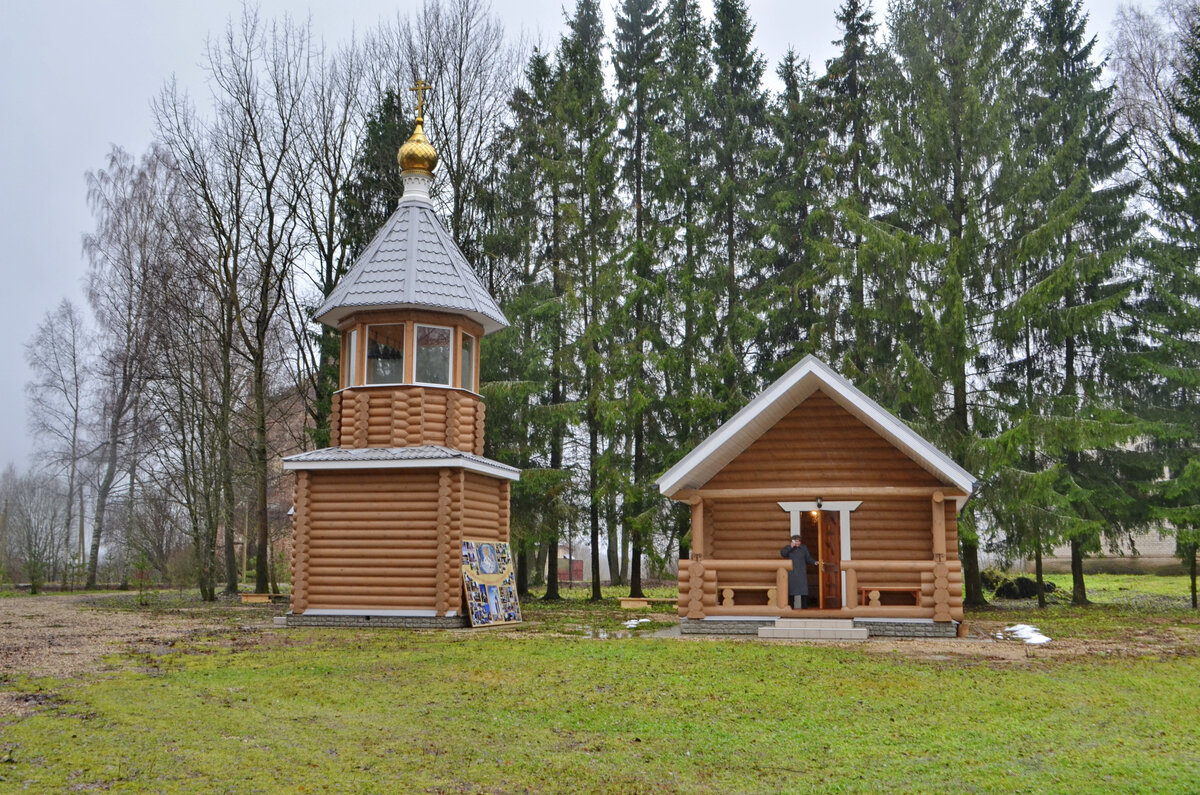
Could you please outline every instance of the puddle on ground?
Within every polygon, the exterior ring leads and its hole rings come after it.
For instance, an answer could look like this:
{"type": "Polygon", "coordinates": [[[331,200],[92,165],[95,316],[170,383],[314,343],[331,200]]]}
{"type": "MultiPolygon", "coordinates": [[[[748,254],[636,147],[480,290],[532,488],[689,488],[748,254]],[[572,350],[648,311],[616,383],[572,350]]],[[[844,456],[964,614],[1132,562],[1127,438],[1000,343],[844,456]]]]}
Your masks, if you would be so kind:
{"type": "Polygon", "coordinates": [[[634,633],[627,631],[612,631],[600,628],[596,628],[586,625],[573,625],[571,629],[583,636],[595,639],[616,639],[631,638],[634,633]]]}

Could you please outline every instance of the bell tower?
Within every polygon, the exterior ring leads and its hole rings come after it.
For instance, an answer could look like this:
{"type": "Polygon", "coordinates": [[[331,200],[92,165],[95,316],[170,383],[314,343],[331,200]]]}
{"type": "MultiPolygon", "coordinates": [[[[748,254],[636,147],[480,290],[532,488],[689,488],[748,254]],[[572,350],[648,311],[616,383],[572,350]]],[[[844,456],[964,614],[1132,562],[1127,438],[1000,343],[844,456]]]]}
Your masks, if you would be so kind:
{"type": "Polygon", "coordinates": [[[405,189],[399,205],[315,314],[317,320],[341,331],[340,389],[333,395],[330,447],[286,458],[283,467],[296,473],[292,602],[288,623],[462,626],[460,547],[462,537],[509,541],[509,483],[519,478],[519,470],[483,457],[486,407],[479,392],[480,339],[508,326],[507,320],[435,213],[430,194],[439,157],[424,132],[426,81],[416,83],[417,111],[413,133],[397,153],[405,189]]]}

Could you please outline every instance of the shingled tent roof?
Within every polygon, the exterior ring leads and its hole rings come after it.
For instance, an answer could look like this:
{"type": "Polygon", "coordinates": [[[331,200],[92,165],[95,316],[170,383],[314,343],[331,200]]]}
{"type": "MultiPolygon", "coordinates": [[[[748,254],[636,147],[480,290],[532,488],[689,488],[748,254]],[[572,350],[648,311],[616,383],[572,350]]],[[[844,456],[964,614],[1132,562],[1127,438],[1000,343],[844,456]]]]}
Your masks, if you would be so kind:
{"type": "Polygon", "coordinates": [[[486,335],[509,326],[501,310],[485,288],[424,197],[404,198],[399,206],[316,313],[316,320],[335,327],[352,312],[365,310],[420,309],[446,311],[464,315],[481,324],[486,335]]]}

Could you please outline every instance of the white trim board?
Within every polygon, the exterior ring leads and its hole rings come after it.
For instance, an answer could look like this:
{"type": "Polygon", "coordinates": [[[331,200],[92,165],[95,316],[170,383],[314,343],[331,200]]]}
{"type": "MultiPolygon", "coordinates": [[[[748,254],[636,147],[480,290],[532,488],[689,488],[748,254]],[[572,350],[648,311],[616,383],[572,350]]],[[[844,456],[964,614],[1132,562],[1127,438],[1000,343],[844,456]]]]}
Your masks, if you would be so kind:
{"type": "Polygon", "coordinates": [[[520,471],[500,464],[491,465],[460,458],[446,458],[358,460],[350,461],[283,461],[283,469],[291,471],[302,470],[359,470],[382,469],[418,469],[457,468],[512,481],[520,480],[520,471]]]}
{"type": "Polygon", "coordinates": [[[698,489],[814,392],[821,390],[842,407],[907,455],[915,462],[940,480],[970,494],[977,483],[973,476],[815,356],[808,355],[731,418],[656,481],[661,493],[669,497],[684,489],[698,489]]]}

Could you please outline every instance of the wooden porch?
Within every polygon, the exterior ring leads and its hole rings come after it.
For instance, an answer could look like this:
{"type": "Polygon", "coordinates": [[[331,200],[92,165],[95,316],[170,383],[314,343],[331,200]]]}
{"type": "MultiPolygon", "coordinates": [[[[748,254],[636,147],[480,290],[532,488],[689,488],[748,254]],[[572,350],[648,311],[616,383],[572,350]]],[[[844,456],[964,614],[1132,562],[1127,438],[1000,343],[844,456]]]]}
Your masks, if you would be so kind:
{"type": "MultiPolygon", "coordinates": [[[[946,501],[948,496],[945,489],[905,489],[905,496],[928,498],[930,509],[927,541],[928,559],[862,559],[844,558],[828,562],[832,572],[818,572],[819,606],[798,610],[788,604],[788,576],[793,564],[787,559],[714,557],[699,551],[713,549],[706,536],[706,504],[715,498],[720,500],[741,499],[744,494],[691,492],[687,497],[692,505],[692,558],[679,561],[679,613],[690,620],[713,617],[846,618],[926,618],[945,623],[962,617],[962,565],[947,552],[946,501]]],[[[806,492],[791,489],[774,491],[773,497],[797,497],[806,492]]],[[[820,491],[844,496],[850,489],[839,490],[826,487],[820,491]]],[[[853,489],[854,496],[867,496],[876,489],[853,489]]],[[[890,496],[897,489],[885,489],[890,496]]]]}

